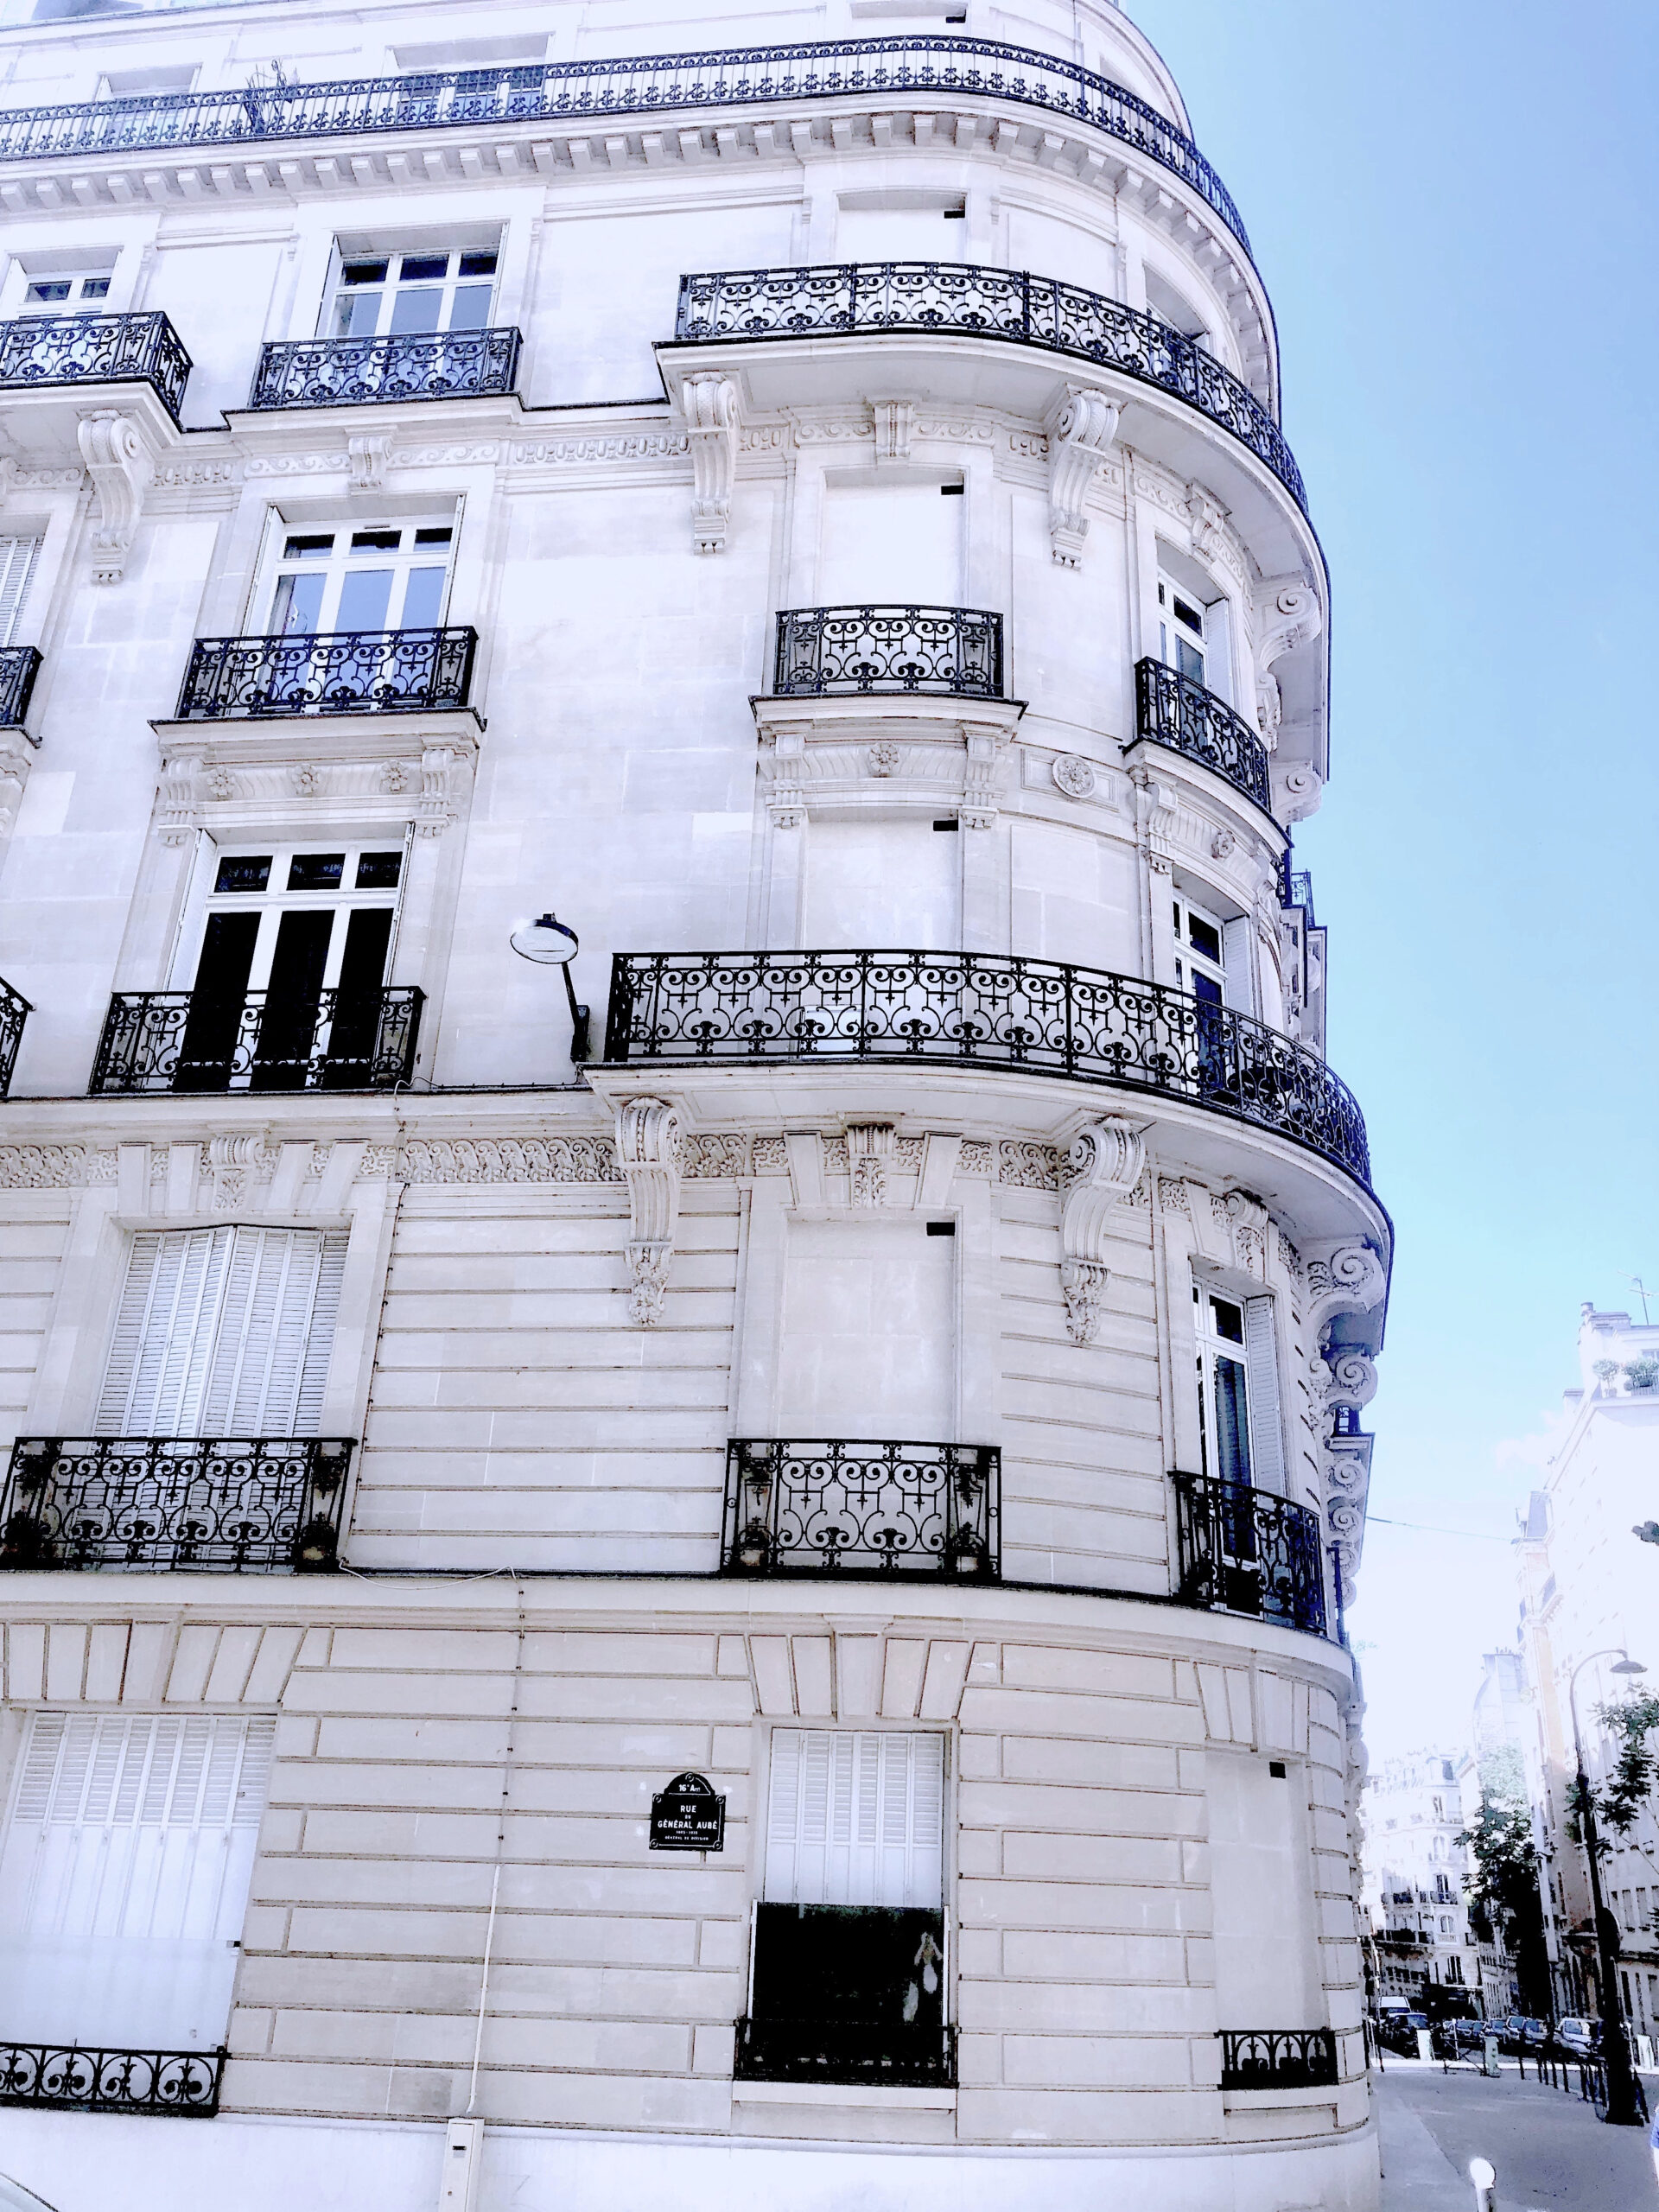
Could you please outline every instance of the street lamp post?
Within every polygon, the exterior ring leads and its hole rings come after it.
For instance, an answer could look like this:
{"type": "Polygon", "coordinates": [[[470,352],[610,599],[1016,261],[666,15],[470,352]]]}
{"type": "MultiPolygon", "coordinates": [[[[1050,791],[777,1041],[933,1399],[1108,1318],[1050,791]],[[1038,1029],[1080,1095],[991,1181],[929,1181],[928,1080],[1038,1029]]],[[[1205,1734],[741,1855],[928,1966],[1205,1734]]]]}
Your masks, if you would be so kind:
{"type": "Polygon", "coordinates": [[[1581,1661],[1570,1677],[1569,1700],[1573,1731],[1580,1828],[1587,1863],[1596,1948],[1601,1986],[1604,2055],[1607,2080],[1606,2122],[1639,2126],[1643,2122],[1629,2044],[1625,2034],[1614,1950],[1609,1941],[1602,1891],[1593,1802],[1586,1770],[1576,1696],[1578,1679],[1586,1668],[1600,1659],[1617,1656],[1611,1672],[1628,1677],[1645,1674],[1645,1666],[1611,1649],[1595,1652],[1581,1661]]]}
{"type": "Polygon", "coordinates": [[[588,1061],[590,1052],[590,1007],[577,1001],[569,966],[580,948],[577,934],[550,912],[515,927],[509,940],[514,952],[536,964],[557,966],[563,971],[572,1025],[571,1061],[576,1066],[588,1061]]]}

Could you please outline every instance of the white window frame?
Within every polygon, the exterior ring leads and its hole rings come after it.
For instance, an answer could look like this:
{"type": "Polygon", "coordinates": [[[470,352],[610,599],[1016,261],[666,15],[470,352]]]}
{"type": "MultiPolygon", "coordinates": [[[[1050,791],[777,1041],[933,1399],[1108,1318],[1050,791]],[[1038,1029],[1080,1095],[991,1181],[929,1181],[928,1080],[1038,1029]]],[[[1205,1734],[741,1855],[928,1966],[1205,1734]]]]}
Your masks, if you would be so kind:
{"type": "Polygon", "coordinates": [[[1179,988],[1196,997],[1193,978],[1199,976],[1214,983],[1220,995],[1220,1003],[1230,1003],[1226,954],[1226,923],[1224,918],[1178,889],[1173,894],[1176,982],[1179,988]],[[1191,922],[1195,919],[1216,936],[1217,951],[1214,956],[1192,942],[1191,922]]]}
{"type": "Polygon", "coordinates": [[[109,314],[109,296],[113,284],[114,260],[107,267],[98,269],[52,270],[29,272],[25,278],[18,312],[20,318],[54,318],[109,314]],[[41,289],[66,287],[64,297],[56,300],[39,297],[41,289]]]}
{"type": "Polygon", "coordinates": [[[187,990],[194,985],[210,913],[257,912],[260,925],[247,986],[249,992],[267,988],[282,915],[287,912],[333,911],[335,916],[321,988],[327,990],[338,985],[351,912],[390,907],[392,914],[385,975],[391,974],[409,869],[409,836],[402,837],[318,837],[297,841],[244,840],[209,848],[194,913],[181,935],[172,989],[187,990]],[[306,892],[287,888],[294,859],[336,853],[342,855],[340,886],[306,892]],[[268,856],[272,863],[264,890],[219,892],[213,887],[224,867],[237,861],[268,856]],[[401,855],[396,887],[356,888],[357,865],[363,855],[394,853],[401,855]]]}
{"type": "Polygon", "coordinates": [[[27,595],[39,568],[45,533],[0,535],[0,648],[16,643],[27,595]]]}
{"type": "Polygon", "coordinates": [[[1179,582],[1160,564],[1156,579],[1159,635],[1159,658],[1163,664],[1209,690],[1215,690],[1207,675],[1211,651],[1205,626],[1209,609],[1189,587],[1179,582]],[[1196,626],[1184,618],[1183,609],[1196,618],[1196,626]],[[1186,664],[1189,658],[1197,660],[1197,668],[1186,664]]]}
{"type": "Polygon", "coordinates": [[[436,337],[457,327],[459,335],[492,327],[499,297],[503,244],[499,238],[494,242],[457,245],[446,240],[350,251],[336,239],[330,260],[317,334],[324,339],[372,338],[392,335],[397,301],[407,295],[437,293],[437,319],[431,327],[400,334],[436,337]],[[487,283],[489,296],[482,320],[454,326],[453,320],[458,291],[474,292],[487,283]],[[340,329],[341,308],[372,297],[378,302],[371,327],[340,329]],[[447,259],[444,277],[402,280],[404,261],[432,261],[441,254],[447,259]],[[346,270],[385,262],[386,276],[377,283],[347,283],[346,270]],[[464,257],[493,256],[495,267],[485,276],[461,274],[464,257]]]}
{"type": "Polygon", "coordinates": [[[362,634],[388,632],[402,627],[410,574],[416,569],[443,569],[435,622],[409,626],[442,627],[447,621],[459,535],[460,513],[453,509],[415,517],[344,522],[289,520],[274,510],[253,601],[261,626],[253,633],[275,638],[341,635],[339,613],[346,581],[350,575],[390,569],[392,575],[385,620],[362,634]],[[319,575],[324,581],[315,626],[286,630],[277,612],[285,578],[302,579],[319,575]],[[397,547],[359,545],[353,541],[397,532],[397,547]],[[327,550],[291,551],[288,549],[327,537],[333,541],[327,550]],[[446,542],[421,545],[420,533],[448,531],[446,542]]]}

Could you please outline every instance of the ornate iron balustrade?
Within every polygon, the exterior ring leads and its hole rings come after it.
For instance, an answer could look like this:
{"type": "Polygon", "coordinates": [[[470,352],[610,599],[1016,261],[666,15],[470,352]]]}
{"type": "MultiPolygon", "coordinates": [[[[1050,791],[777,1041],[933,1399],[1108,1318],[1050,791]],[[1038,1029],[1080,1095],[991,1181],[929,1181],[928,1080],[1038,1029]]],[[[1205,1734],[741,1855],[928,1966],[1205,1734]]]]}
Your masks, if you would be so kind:
{"type": "Polygon", "coordinates": [[[371,632],[221,638],[195,640],[178,702],[178,718],[186,721],[459,709],[467,705],[478,635],[470,626],[371,632]]]}
{"type": "Polygon", "coordinates": [[[27,1015],[33,1010],[32,1004],[8,983],[0,978],[0,1099],[8,1095],[27,1015]]]}
{"type": "Polygon", "coordinates": [[[353,1446],[346,1440],[227,1439],[22,1439],[14,1445],[0,1519],[0,1567],[24,1569],[191,1569],[221,1572],[325,1571],[336,1564],[343,1504],[353,1446]]]}
{"type": "Polygon", "coordinates": [[[24,2044],[0,2041],[0,2104],[123,2113],[211,2117],[217,2113],[226,2050],[178,2052],[83,2049],[77,2045],[24,2044]]]}
{"type": "Polygon", "coordinates": [[[739,2081],[809,2082],[844,2085],[864,2083],[918,2087],[955,2087],[957,2077],[956,2027],[913,2024],[887,2019],[856,2022],[744,2017],[737,2021],[734,2078],[739,2081]]]}
{"type": "Polygon", "coordinates": [[[43,656],[35,646],[10,646],[0,649],[0,726],[21,726],[28,709],[43,656]]]}
{"type": "Polygon", "coordinates": [[[1222,2088],[1225,2090],[1306,2088],[1335,2087],[1338,2079],[1334,2033],[1329,2028],[1302,2031],[1223,2031],[1222,2088]]]}
{"type": "Polygon", "coordinates": [[[515,388],[522,337],[516,327],[502,327],[473,331],[397,334],[377,338],[316,339],[264,344],[248,404],[254,410],[509,395],[515,388]]]}
{"type": "Polygon", "coordinates": [[[1135,149],[1198,193],[1249,251],[1245,226],[1215,170],[1180,130],[1147,102],[1094,71],[1023,47],[967,35],[900,35],[242,89],[238,91],[162,93],[0,112],[0,161],[542,119],[606,118],[797,100],[912,93],[996,99],[1075,119],[1135,149]]]}
{"type": "Polygon", "coordinates": [[[1000,1452],[995,1447],[899,1442],[744,1440],[728,1442],[721,1571],[734,1575],[939,1576],[995,1580],[1000,1574],[1000,1452]]]}
{"type": "Polygon", "coordinates": [[[1192,340],[1147,314],[1060,280],[963,263],[893,261],[692,273],[681,278],[675,338],[681,343],[760,342],[863,334],[976,338],[1031,346],[1105,367],[1178,397],[1237,440],[1273,471],[1305,512],[1306,490],[1293,455],[1271,414],[1244,384],[1192,340]]]}
{"type": "Polygon", "coordinates": [[[192,361],[167,315],[158,310],[143,313],[27,317],[0,325],[0,390],[137,382],[149,382],[176,423],[192,361]]]}
{"type": "Polygon", "coordinates": [[[91,1094],[390,1089],[412,1080],[423,993],[417,986],[385,986],[368,990],[325,990],[310,998],[291,999],[261,991],[224,1000],[186,992],[116,994],[96,1052],[91,1094]]]}
{"type": "Polygon", "coordinates": [[[1196,1607],[1253,1616],[1323,1637],[1326,1632],[1326,1610],[1319,1518],[1311,1509],[1269,1492],[1203,1476],[1176,1473],[1179,1602],[1196,1607]]]}
{"type": "Polygon", "coordinates": [[[1148,656],[1135,665],[1137,738],[1160,743],[1196,760],[1225,779],[1267,813],[1271,813],[1268,752],[1259,735],[1223,700],[1193,680],[1148,656]]]}
{"type": "Polygon", "coordinates": [[[870,605],[789,610],[778,615],[775,687],[778,696],[915,693],[982,697],[1002,696],[1002,618],[985,610],[931,607],[870,605]]]}
{"type": "Polygon", "coordinates": [[[1325,1157],[1368,1185],[1370,1173],[1363,1119],[1351,1093],[1318,1056],[1249,1016],[1139,979],[1033,957],[963,952],[865,950],[617,954],[613,961],[605,1058],[613,1062],[872,1061],[906,1065],[944,1061],[1060,1077],[1176,1096],[1273,1131],[1325,1157]]]}

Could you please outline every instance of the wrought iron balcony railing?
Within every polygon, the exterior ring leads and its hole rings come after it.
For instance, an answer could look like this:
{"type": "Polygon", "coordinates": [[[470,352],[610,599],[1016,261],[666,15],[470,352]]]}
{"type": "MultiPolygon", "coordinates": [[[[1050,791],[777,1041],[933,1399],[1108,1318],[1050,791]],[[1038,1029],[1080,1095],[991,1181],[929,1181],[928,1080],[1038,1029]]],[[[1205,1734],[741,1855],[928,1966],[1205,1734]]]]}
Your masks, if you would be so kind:
{"type": "Polygon", "coordinates": [[[148,382],[176,423],[192,361],[167,315],[158,310],[142,313],[26,317],[0,325],[0,390],[148,382]]]}
{"type": "Polygon", "coordinates": [[[8,1095],[27,1015],[34,1010],[31,1003],[3,980],[0,980],[0,1099],[8,1095]]]}
{"type": "Polygon", "coordinates": [[[460,709],[467,704],[478,636],[470,626],[375,632],[238,637],[195,640],[181,692],[177,717],[187,721],[460,709]]]}
{"type": "Polygon", "coordinates": [[[226,1000],[188,992],[115,994],[99,1045],[90,1089],[92,1094],[392,1089],[412,1079],[423,993],[417,986],[385,986],[368,990],[325,990],[310,998],[289,998],[262,991],[226,1000]]]}
{"type": "Polygon", "coordinates": [[[1002,624],[1001,615],[982,610],[938,607],[869,605],[788,610],[779,613],[774,690],[782,696],[922,694],[976,697],[1002,696],[1002,624]]]}
{"type": "Polygon", "coordinates": [[[217,2113],[226,2050],[178,2052],[89,2049],[74,2045],[22,2044],[0,2040],[0,2104],[136,2113],[212,2117],[217,2113]]]}
{"type": "Polygon", "coordinates": [[[26,715],[42,657],[35,646],[8,646],[0,649],[0,726],[20,726],[26,715]]]}
{"type": "Polygon", "coordinates": [[[691,273],[681,278],[675,338],[680,343],[757,342],[880,334],[988,340],[1033,346],[1090,362],[1170,393],[1230,434],[1270,468],[1305,511],[1307,499],[1299,468],[1272,415],[1244,384],[1192,340],[1147,314],[1069,283],[1023,271],[950,262],[893,261],[691,273]]]}
{"type": "Polygon", "coordinates": [[[501,327],[435,334],[403,334],[377,338],[315,339],[264,344],[247,405],[259,410],[509,395],[515,388],[521,341],[517,327],[501,327]]]}
{"type": "Polygon", "coordinates": [[[0,1567],[22,1569],[190,1569],[220,1572],[324,1571],[335,1566],[352,1444],[340,1439],[22,1439],[14,1444],[0,1518],[0,1567]]]}
{"type": "Polygon", "coordinates": [[[1301,2031],[1223,2031],[1222,2089],[1225,2090],[1313,2088],[1337,2086],[1338,2076],[1334,2033],[1329,2028],[1301,2031]]]}
{"type": "Polygon", "coordinates": [[[1172,988],[1107,972],[1033,957],[963,952],[856,950],[617,954],[613,961],[605,1058],[611,1062],[715,1064],[766,1061],[934,1063],[1009,1069],[1173,1096],[1263,1128],[1318,1153],[1369,1185],[1370,1166],[1363,1119],[1351,1093],[1318,1056],[1254,1019],[1172,988]]]}
{"type": "Polygon", "coordinates": [[[990,98],[1075,119],[1130,146],[1177,177],[1207,202],[1248,252],[1249,240],[1236,207],[1211,166],[1170,119],[1124,87],[1081,66],[1022,47],[963,35],[925,34],[830,40],[696,52],[193,92],[156,93],[0,112],[0,160],[29,159],[519,121],[603,119],[791,101],[914,94],[990,98]]]}
{"type": "Polygon", "coordinates": [[[721,1571],[733,1575],[935,1576],[995,1580],[1000,1575],[1000,1452],[995,1447],[899,1442],[742,1440],[728,1442],[721,1571]]]}
{"type": "Polygon", "coordinates": [[[1323,1637],[1326,1632],[1326,1610],[1319,1518],[1312,1510],[1273,1493],[1199,1475],[1176,1472],[1179,1602],[1202,1609],[1253,1616],[1323,1637]]]}
{"type": "Polygon", "coordinates": [[[1265,812],[1271,813],[1268,752],[1259,735],[1223,700],[1193,680],[1148,656],[1135,664],[1137,739],[1156,741],[1201,763],[1248,797],[1265,812]]]}
{"type": "Polygon", "coordinates": [[[954,2087],[957,2080],[956,2027],[884,2019],[860,2022],[745,2017],[736,2022],[735,2080],[922,2087],[954,2087]]]}

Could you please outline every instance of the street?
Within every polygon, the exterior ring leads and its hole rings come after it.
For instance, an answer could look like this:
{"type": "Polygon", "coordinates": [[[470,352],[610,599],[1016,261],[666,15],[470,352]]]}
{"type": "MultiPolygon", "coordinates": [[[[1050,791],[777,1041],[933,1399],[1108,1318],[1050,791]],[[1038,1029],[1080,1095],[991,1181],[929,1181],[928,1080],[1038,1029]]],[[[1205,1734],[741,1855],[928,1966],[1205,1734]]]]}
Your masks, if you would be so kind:
{"type": "MultiPolygon", "coordinates": [[[[1504,2060],[1500,2077],[1490,2080],[1469,2067],[1442,2068],[1390,2056],[1378,2086],[1383,2171],[1382,2212],[1470,2212],[1474,2195],[1467,2176],[1470,2158],[1484,2156],[1497,2171],[1497,2212],[1649,2212],[1659,2206],[1659,2192],[1646,2128],[1608,2126],[1577,2094],[1518,2077],[1514,2061],[1504,2060]]],[[[1659,2089],[1659,2076],[1648,2075],[1643,2082],[1650,2107],[1659,2089]]]]}

